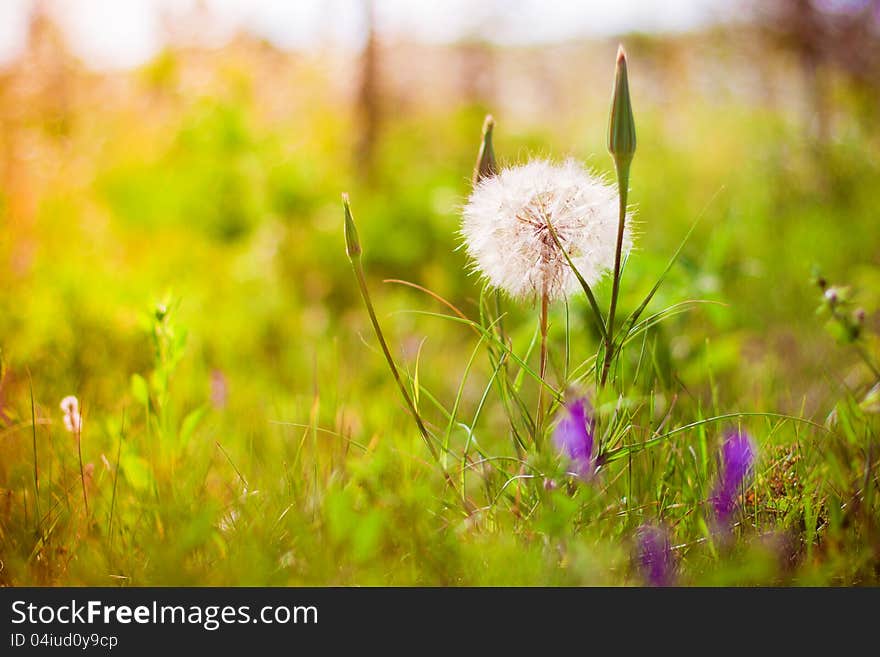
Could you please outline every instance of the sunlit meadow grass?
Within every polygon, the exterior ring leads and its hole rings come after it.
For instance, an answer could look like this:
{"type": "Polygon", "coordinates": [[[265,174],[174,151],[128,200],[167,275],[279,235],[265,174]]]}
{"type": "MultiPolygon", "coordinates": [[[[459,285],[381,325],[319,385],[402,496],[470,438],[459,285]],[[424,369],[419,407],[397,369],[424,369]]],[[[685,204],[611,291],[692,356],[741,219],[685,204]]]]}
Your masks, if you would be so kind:
{"type": "MultiPolygon", "coordinates": [[[[351,127],[330,111],[299,118],[315,127],[298,138],[306,157],[292,156],[282,128],[263,124],[248,94],[180,107],[173,122],[145,126],[142,136],[94,153],[76,178],[47,167],[34,224],[1,241],[4,258],[25,265],[0,272],[3,375],[0,397],[0,581],[6,584],[242,584],[637,585],[651,581],[640,561],[639,530],[646,525],[666,531],[675,584],[877,584],[880,529],[876,308],[880,278],[876,234],[877,189],[859,182],[877,175],[877,140],[848,134],[830,146],[820,166],[785,118],[758,108],[678,105],[671,109],[689,131],[669,130],[658,108],[639,108],[635,59],[632,85],[639,131],[628,200],[638,208],[639,236],[621,279],[617,326],[621,326],[674,263],[615,359],[609,385],[599,386],[603,342],[590,302],[578,293],[548,308],[546,378],[560,395],[547,394],[544,434],[536,434],[541,338],[537,306],[513,302],[470,277],[457,234],[460,208],[469,193],[483,107],[444,116],[403,117],[387,130],[370,183],[338,164],[351,127]],[[595,477],[575,477],[550,440],[566,394],[589,396],[604,457],[595,477]],[[729,430],[746,432],[756,441],[756,463],[737,493],[730,527],[719,528],[712,498],[723,472],[722,445],[729,430]],[[409,404],[390,373],[344,251],[339,193],[348,188],[362,248],[364,280],[409,404]],[[60,403],[76,394],[82,426],[69,432],[60,403]],[[677,260],[672,256],[695,225],[677,260]],[[828,281],[811,272],[820,263],[828,281]]],[[[604,155],[604,123],[575,118],[560,125],[507,125],[500,115],[494,141],[500,167],[518,163],[517,154],[536,152],[578,157],[614,179],[613,162],[604,155]]],[[[98,125],[87,116],[72,138],[88,146],[96,133],[124,136],[133,118],[119,114],[98,125]]],[[[45,139],[42,156],[70,158],[70,146],[45,139]]],[[[604,310],[614,295],[610,276],[592,290],[604,310]]]]}

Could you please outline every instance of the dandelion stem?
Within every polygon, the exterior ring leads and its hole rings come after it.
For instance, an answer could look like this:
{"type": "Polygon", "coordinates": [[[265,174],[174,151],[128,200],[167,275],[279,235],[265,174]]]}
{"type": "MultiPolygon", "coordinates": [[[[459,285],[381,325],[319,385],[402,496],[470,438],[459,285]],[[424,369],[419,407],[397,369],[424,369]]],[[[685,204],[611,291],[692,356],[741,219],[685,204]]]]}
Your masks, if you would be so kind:
{"type": "Polygon", "coordinates": [[[625,225],[630,159],[619,159],[615,158],[619,195],[619,216],[611,299],[608,319],[605,336],[605,354],[600,382],[601,387],[605,386],[610,368],[614,355],[614,324],[618,298],[621,271],[622,249],[625,225]]]}
{"type": "Polygon", "coordinates": [[[594,318],[603,340],[606,340],[606,328],[602,314],[594,295],[591,289],[575,265],[560,239],[549,217],[545,216],[546,225],[550,234],[553,239],[556,246],[563,254],[571,270],[579,282],[590,304],[594,318]]]}
{"type": "MultiPolygon", "coordinates": [[[[549,294],[545,285],[541,300],[540,327],[541,340],[540,349],[540,355],[539,376],[543,383],[545,377],[548,355],[547,335],[548,331],[549,294]]],[[[543,428],[545,397],[544,392],[544,385],[539,385],[538,396],[538,406],[536,418],[536,424],[535,439],[536,447],[540,442],[543,428]]]]}

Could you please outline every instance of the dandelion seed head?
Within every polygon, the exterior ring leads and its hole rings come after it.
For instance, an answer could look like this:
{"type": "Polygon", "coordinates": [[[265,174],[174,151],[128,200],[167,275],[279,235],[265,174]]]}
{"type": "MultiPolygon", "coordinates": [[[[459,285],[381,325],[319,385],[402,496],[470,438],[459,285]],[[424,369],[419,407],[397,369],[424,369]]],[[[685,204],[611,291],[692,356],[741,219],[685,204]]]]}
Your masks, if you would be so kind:
{"type": "MultiPolygon", "coordinates": [[[[580,289],[580,284],[553,236],[550,227],[554,229],[559,241],[586,282],[592,286],[614,265],[618,226],[618,195],[616,189],[571,158],[560,165],[538,159],[523,165],[501,170],[497,175],[483,179],[475,188],[464,208],[461,233],[474,268],[493,286],[504,290],[514,298],[527,299],[547,294],[551,300],[563,298],[580,289]]],[[[631,247],[630,217],[627,216],[622,252],[627,253],[631,247]]]]}
{"type": "Polygon", "coordinates": [[[66,414],[78,413],[79,411],[78,401],[77,397],[71,395],[63,398],[60,404],[61,410],[66,414]]]}
{"type": "Polygon", "coordinates": [[[60,407],[63,413],[63,421],[67,431],[78,435],[81,431],[82,427],[82,417],[79,408],[78,399],[74,396],[70,395],[61,400],[60,407]]]}

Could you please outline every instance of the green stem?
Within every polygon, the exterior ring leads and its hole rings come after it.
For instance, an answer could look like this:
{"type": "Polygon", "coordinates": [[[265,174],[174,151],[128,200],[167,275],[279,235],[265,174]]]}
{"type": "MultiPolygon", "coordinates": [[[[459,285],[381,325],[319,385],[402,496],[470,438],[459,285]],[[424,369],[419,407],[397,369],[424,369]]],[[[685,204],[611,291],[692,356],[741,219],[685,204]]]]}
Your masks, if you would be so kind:
{"type": "MultiPolygon", "coordinates": [[[[541,339],[540,352],[539,377],[543,383],[545,376],[548,357],[548,347],[547,343],[549,300],[546,286],[541,299],[540,328],[541,339]]],[[[537,447],[541,442],[543,427],[545,406],[544,385],[539,385],[538,396],[538,406],[536,418],[535,443],[537,447]]]]}
{"type": "Polygon", "coordinates": [[[34,398],[33,394],[32,381],[30,381],[31,415],[32,413],[32,445],[33,451],[34,473],[35,505],[37,531],[41,534],[41,524],[42,518],[40,510],[39,491],[38,464],[37,439],[36,431],[35,406],[34,398]]]}
{"type": "Polygon", "coordinates": [[[417,425],[418,429],[434,460],[440,467],[446,481],[451,488],[462,500],[467,510],[470,511],[470,505],[459,493],[448,472],[442,466],[439,454],[423,421],[414,403],[401,378],[382,331],[374,309],[366,282],[360,255],[350,255],[350,260],[352,264],[359,287],[361,295],[366,307],[375,333],[389,367],[407,406],[417,425]]]}
{"type": "Polygon", "coordinates": [[[125,410],[123,409],[122,421],[120,429],[120,433],[114,469],[113,483],[112,488],[111,503],[107,533],[108,535],[108,546],[112,554],[112,538],[113,520],[115,509],[117,487],[118,479],[119,467],[121,456],[121,447],[125,429],[125,410]]]}
{"type": "MultiPolygon", "coordinates": [[[[858,338],[852,343],[857,353],[876,379],[880,380],[880,369],[874,362],[870,355],[859,342],[858,343],[858,338]]],[[[848,324],[845,318],[832,306],[831,311],[832,317],[841,325],[844,330],[847,330],[848,324]]]]}
{"type": "Polygon", "coordinates": [[[619,218],[615,257],[612,291],[609,314],[605,336],[605,354],[600,382],[601,387],[605,386],[614,354],[614,345],[613,338],[615,317],[619,293],[623,241],[625,227],[630,159],[615,159],[619,194],[619,218]]]}
{"type": "Polygon", "coordinates": [[[856,349],[863,361],[872,373],[875,378],[880,382],[880,370],[874,363],[871,357],[861,344],[855,343],[856,349]]]}
{"type": "Polygon", "coordinates": [[[573,262],[569,254],[562,244],[555,229],[550,220],[549,217],[545,217],[547,226],[556,246],[563,254],[570,268],[578,280],[590,304],[596,323],[601,335],[602,339],[606,340],[606,329],[601,311],[591,289],[573,262]]]}
{"type": "MultiPolygon", "coordinates": [[[[81,426],[77,429],[76,436],[78,454],[79,466],[81,477],[82,488],[86,517],[88,518],[90,514],[87,496],[82,454],[81,445],[81,426]]],[[[80,418],[80,424],[82,421],[80,418]]]]}

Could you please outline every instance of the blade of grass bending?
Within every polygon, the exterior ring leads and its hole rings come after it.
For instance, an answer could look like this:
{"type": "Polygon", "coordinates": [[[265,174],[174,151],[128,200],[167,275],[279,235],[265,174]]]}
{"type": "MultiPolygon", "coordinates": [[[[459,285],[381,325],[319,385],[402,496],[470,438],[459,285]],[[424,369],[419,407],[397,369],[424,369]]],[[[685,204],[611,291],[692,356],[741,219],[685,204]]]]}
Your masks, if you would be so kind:
{"type": "Polygon", "coordinates": [[[490,334],[484,329],[471,320],[463,320],[460,318],[449,315],[427,311],[410,310],[401,312],[442,318],[457,323],[474,326],[482,333],[487,335],[489,341],[499,347],[516,362],[523,371],[550,391],[555,399],[562,401],[564,397],[556,389],[536,374],[527,364],[523,359],[518,356],[506,345],[490,334]]]}
{"type": "Polygon", "coordinates": [[[713,300],[698,300],[687,300],[673,304],[649,316],[631,328],[625,336],[621,336],[618,348],[624,346],[633,340],[640,334],[646,332],[651,328],[672,317],[689,312],[696,306],[705,304],[726,307],[725,303],[713,300]]]}
{"type": "Polygon", "coordinates": [[[460,495],[448,472],[443,468],[436,448],[431,441],[431,437],[402,380],[384,337],[374,309],[366,282],[362,264],[361,255],[362,251],[353,218],[351,213],[348,195],[343,193],[344,219],[344,230],[347,254],[352,265],[361,295],[369,315],[376,336],[392,374],[404,400],[412,415],[419,431],[434,460],[440,467],[447,483],[461,500],[467,511],[470,511],[468,501],[460,495]]]}
{"type": "MultiPolygon", "coordinates": [[[[421,393],[434,407],[443,417],[447,422],[451,422],[453,418],[452,412],[443,405],[424,385],[418,384],[421,393]]],[[[474,418],[474,425],[477,421],[488,394],[488,388],[483,393],[482,401],[474,418]]],[[[494,374],[487,387],[491,388],[492,380],[497,379],[497,374],[504,363],[502,362],[496,365],[493,362],[494,374]]],[[[511,427],[515,434],[519,445],[525,450],[525,444],[519,436],[511,422],[511,427]]],[[[415,385],[413,378],[406,370],[401,371],[408,379],[411,384],[415,385]]],[[[452,449],[446,449],[445,453],[455,458],[459,458],[452,449]]],[[[432,435],[431,437],[433,441],[443,448],[443,443],[437,438],[432,435]]],[[[512,412],[505,398],[505,409],[508,414],[512,412]]],[[[470,431],[470,428],[462,422],[458,422],[457,424],[466,428],[470,431]]],[[[531,422],[531,418],[529,416],[526,423],[531,422]]],[[[293,425],[296,426],[308,426],[306,425],[293,425]]],[[[293,424],[291,423],[279,423],[282,424],[293,424]]]]}
{"type": "Polygon", "coordinates": [[[694,221],[676,250],[670,259],[666,267],[653,287],[646,297],[636,309],[627,319],[624,323],[624,326],[620,333],[621,340],[625,340],[628,334],[657,292],[668,274],[678,259],[683,249],[699,223],[705,215],[708,209],[724,188],[720,187],[713,195],[694,221]]]}
{"type": "Polygon", "coordinates": [[[215,441],[215,445],[221,452],[226,459],[229,464],[233,469],[243,485],[246,490],[250,488],[247,480],[239,469],[233,461],[227,451],[223,447],[219,441],[215,441]]]}
{"type": "MultiPolygon", "coordinates": [[[[508,359],[511,355],[520,366],[524,365],[524,360],[513,353],[511,347],[507,345],[502,336],[497,338],[488,328],[501,327],[504,315],[500,315],[490,321],[490,314],[485,302],[485,294],[481,293],[480,302],[480,314],[481,324],[466,318],[459,318],[444,314],[425,311],[400,311],[404,313],[421,314],[440,317],[468,325],[479,334],[489,338],[486,345],[490,363],[493,368],[500,364],[505,375],[496,378],[500,397],[505,408],[514,441],[514,446],[518,451],[527,449],[521,431],[514,419],[515,415],[510,401],[512,398],[526,434],[533,435],[535,424],[530,412],[517,391],[515,382],[509,381],[508,359]],[[502,353],[496,352],[499,347],[502,353]]],[[[526,366],[526,369],[533,378],[538,376],[526,366]]],[[[522,367],[516,378],[521,381],[522,367]]],[[[535,335],[532,346],[536,339],[535,335]]]]}
{"type": "Polygon", "coordinates": [[[501,312],[501,291],[496,289],[494,293],[495,314],[500,320],[498,324],[499,336],[502,341],[507,341],[507,336],[505,332],[503,321],[504,313],[501,312]]]}
{"type": "Polygon", "coordinates": [[[463,451],[461,460],[462,466],[462,471],[460,485],[464,495],[466,489],[465,476],[464,471],[472,442],[475,444],[478,451],[482,456],[482,451],[474,436],[476,426],[489,393],[502,367],[503,363],[499,363],[494,369],[492,374],[484,390],[476,409],[471,423],[468,429],[468,434],[463,451]]]}
{"type": "Polygon", "coordinates": [[[416,289],[428,295],[454,312],[458,316],[463,319],[468,319],[466,315],[453,304],[438,294],[429,289],[415,283],[414,283],[400,279],[384,279],[383,283],[390,283],[402,285],[416,289]]]}
{"type": "Polygon", "coordinates": [[[521,431],[516,422],[514,410],[518,411],[520,421],[524,424],[526,434],[531,435],[534,424],[529,411],[519,395],[511,389],[507,371],[507,356],[503,353],[498,359],[490,357],[491,366],[500,368],[505,372],[502,376],[496,377],[499,393],[513,438],[514,447],[518,452],[525,451],[527,447],[521,431]],[[511,399],[515,405],[515,410],[511,403],[511,399]]]}
{"type": "Polygon", "coordinates": [[[449,421],[444,436],[443,444],[444,446],[444,462],[449,448],[449,443],[460,403],[464,393],[464,389],[469,373],[485,337],[481,335],[473,350],[464,370],[451,411],[449,421]]]}
{"type": "Polygon", "coordinates": [[[567,298],[564,305],[565,309],[565,353],[564,364],[563,381],[567,383],[570,369],[571,347],[571,343],[570,336],[571,332],[570,317],[570,310],[567,298]]]}
{"type": "Polygon", "coordinates": [[[360,293],[364,302],[373,328],[390,370],[426,444],[435,460],[439,457],[435,447],[431,442],[428,431],[411,398],[401,378],[396,365],[389,349],[374,309],[366,282],[361,259],[361,247],[358,238],[347,195],[343,195],[343,202],[345,217],[345,228],[346,248],[349,259],[353,267],[360,293]]]}
{"type": "Polygon", "coordinates": [[[412,394],[414,405],[418,412],[420,400],[419,398],[420,388],[419,370],[421,359],[422,349],[427,339],[426,335],[420,342],[416,355],[412,379],[413,383],[412,390],[412,394]]]}
{"type": "MultiPolygon", "coordinates": [[[[536,324],[532,337],[524,354],[520,359],[524,362],[528,362],[530,357],[538,343],[540,332],[540,325],[536,324]]],[[[520,368],[516,375],[513,382],[514,390],[518,393],[521,389],[525,373],[522,367],[520,368]]],[[[538,372],[536,376],[543,379],[538,372]]]]}
{"type": "MultiPolygon", "coordinates": [[[[508,356],[504,353],[499,354],[493,344],[489,343],[486,347],[492,367],[500,366],[503,375],[496,378],[499,394],[507,417],[513,440],[514,449],[519,453],[526,450],[526,444],[515,420],[514,410],[509,399],[514,399],[520,420],[524,426],[526,434],[532,435],[534,424],[528,409],[519,395],[511,386],[509,378],[509,367],[508,356]]],[[[497,327],[498,340],[502,345],[507,345],[509,340],[504,330],[503,321],[505,314],[501,310],[501,292],[496,289],[492,295],[494,302],[494,315],[498,320],[488,321],[492,314],[488,306],[487,296],[489,292],[488,287],[484,285],[481,290],[479,306],[480,310],[480,326],[488,326],[493,325],[497,327]]]]}
{"type": "Polygon", "coordinates": [[[648,334],[646,331],[643,336],[643,339],[639,355],[637,362],[635,371],[632,378],[633,385],[635,385],[641,372],[642,364],[645,357],[646,350],[647,344],[647,338],[648,334]]]}
{"type": "MultiPolygon", "coordinates": [[[[369,450],[367,446],[352,439],[339,432],[321,427],[315,427],[316,431],[341,438],[347,443],[352,445],[364,452],[368,452],[369,450]]],[[[275,425],[307,429],[311,429],[313,425],[309,424],[273,420],[269,420],[269,423],[275,425]]]]}
{"type": "Polygon", "coordinates": [[[606,464],[625,457],[629,451],[637,452],[655,445],[675,435],[701,426],[708,423],[743,417],[762,417],[783,419],[811,425],[828,433],[829,431],[826,427],[805,418],[775,413],[753,412],[743,412],[741,413],[731,413],[712,417],[688,424],[637,444],[633,444],[609,451],[599,457],[602,464],[606,464]]]}
{"type": "Polygon", "coordinates": [[[607,330],[603,316],[593,293],[591,289],[573,262],[567,251],[562,244],[554,227],[549,218],[545,216],[545,220],[550,233],[558,249],[563,253],[570,268],[575,275],[585,294],[589,302],[598,328],[603,339],[607,339],[607,330]]]}
{"type": "Polygon", "coordinates": [[[124,435],[125,427],[125,409],[123,409],[122,421],[120,428],[120,434],[115,462],[111,499],[111,504],[108,523],[108,547],[112,548],[112,541],[113,537],[112,533],[116,499],[118,478],[119,466],[121,455],[121,447],[124,435]]]}
{"type": "Polygon", "coordinates": [[[576,366],[571,369],[569,376],[569,381],[573,383],[578,383],[587,377],[590,370],[594,370],[596,367],[596,363],[600,358],[601,345],[599,345],[600,349],[597,349],[596,353],[587,357],[576,366]]]}
{"type": "Polygon", "coordinates": [[[38,460],[35,409],[35,404],[32,385],[32,381],[30,378],[30,373],[28,373],[29,379],[30,398],[32,421],[32,440],[33,456],[34,478],[35,500],[35,520],[37,533],[41,534],[42,517],[40,512],[39,493],[38,460]]]}

